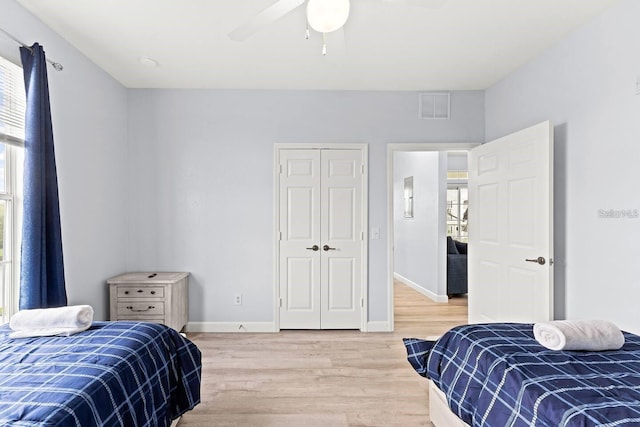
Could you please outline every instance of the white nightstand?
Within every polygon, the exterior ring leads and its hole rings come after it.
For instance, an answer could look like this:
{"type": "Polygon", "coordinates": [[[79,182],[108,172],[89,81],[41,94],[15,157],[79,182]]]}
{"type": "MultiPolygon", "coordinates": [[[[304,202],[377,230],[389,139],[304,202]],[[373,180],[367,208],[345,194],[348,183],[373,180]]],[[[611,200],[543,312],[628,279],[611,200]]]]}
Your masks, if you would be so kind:
{"type": "Polygon", "coordinates": [[[110,293],[110,320],[133,320],[155,322],[164,324],[180,332],[185,329],[188,319],[188,272],[130,272],[113,277],[107,280],[110,293]]]}

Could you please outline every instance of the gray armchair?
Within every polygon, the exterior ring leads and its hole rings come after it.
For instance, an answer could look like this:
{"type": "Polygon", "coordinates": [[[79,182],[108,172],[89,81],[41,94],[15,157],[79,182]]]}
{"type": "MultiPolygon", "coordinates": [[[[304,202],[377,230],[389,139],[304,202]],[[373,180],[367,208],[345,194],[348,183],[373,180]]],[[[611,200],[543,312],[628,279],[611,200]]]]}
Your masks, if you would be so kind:
{"type": "Polygon", "coordinates": [[[453,240],[449,235],[447,238],[447,294],[450,298],[453,295],[466,294],[468,289],[467,266],[467,244],[453,240]]]}

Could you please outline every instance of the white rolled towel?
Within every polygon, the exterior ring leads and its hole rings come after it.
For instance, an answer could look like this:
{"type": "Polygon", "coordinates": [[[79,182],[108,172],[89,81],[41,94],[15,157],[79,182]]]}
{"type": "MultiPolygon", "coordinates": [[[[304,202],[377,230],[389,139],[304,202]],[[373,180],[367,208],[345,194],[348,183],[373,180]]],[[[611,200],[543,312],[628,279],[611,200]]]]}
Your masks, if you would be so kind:
{"type": "Polygon", "coordinates": [[[593,351],[616,350],[622,347],[625,341],[624,335],[618,327],[610,321],[600,320],[564,320],[560,321],[555,321],[535,323],[533,328],[534,336],[540,344],[552,350],[580,350],[593,351]]]}
{"type": "Polygon", "coordinates": [[[88,305],[77,305],[53,308],[21,310],[10,318],[9,326],[14,331],[8,335],[12,338],[17,338],[60,335],[67,336],[86,330],[91,326],[93,319],[94,311],[92,307],[88,305]]]}

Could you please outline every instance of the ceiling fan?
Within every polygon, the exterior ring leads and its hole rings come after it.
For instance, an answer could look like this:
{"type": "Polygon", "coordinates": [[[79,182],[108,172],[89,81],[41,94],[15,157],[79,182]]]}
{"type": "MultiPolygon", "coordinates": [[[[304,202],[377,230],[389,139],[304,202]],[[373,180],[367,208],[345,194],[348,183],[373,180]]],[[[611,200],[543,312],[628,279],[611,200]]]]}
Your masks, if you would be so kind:
{"type": "MultiPolygon", "coordinates": [[[[263,28],[273,23],[307,2],[307,18],[309,26],[317,32],[325,34],[338,30],[346,23],[349,15],[350,4],[349,0],[278,0],[228,34],[230,39],[237,41],[244,41],[263,28]]],[[[447,0],[375,0],[393,4],[434,8],[441,7],[447,0]]]]}

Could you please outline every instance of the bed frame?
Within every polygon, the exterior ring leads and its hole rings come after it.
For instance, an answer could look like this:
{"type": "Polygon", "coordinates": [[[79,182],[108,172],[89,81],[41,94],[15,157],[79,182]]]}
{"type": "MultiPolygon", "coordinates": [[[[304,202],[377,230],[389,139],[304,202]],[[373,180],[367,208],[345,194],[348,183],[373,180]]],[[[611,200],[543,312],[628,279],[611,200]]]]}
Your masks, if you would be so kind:
{"type": "Polygon", "coordinates": [[[445,394],[431,381],[429,381],[429,409],[430,421],[437,427],[470,427],[454,414],[447,405],[445,394]]]}
{"type": "MultiPolygon", "coordinates": [[[[445,394],[435,385],[433,381],[429,381],[429,414],[431,423],[436,427],[470,427],[452,412],[447,403],[445,394]]],[[[426,340],[437,341],[442,335],[432,335],[425,338],[426,340]]]]}

